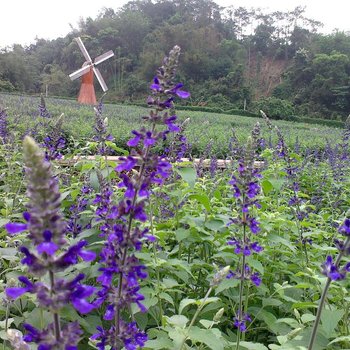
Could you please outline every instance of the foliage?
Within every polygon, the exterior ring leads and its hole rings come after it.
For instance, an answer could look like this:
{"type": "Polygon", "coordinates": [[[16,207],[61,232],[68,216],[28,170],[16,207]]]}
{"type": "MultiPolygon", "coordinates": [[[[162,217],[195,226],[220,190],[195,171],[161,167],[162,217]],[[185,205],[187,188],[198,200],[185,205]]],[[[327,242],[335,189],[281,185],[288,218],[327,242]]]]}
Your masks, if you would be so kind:
{"type": "Polygon", "coordinates": [[[288,101],[276,98],[277,97],[269,97],[271,98],[260,99],[255,105],[255,109],[257,113],[260,109],[264,111],[269,115],[267,116],[271,116],[271,119],[281,119],[294,121],[292,117],[295,113],[294,109],[291,103],[288,101]]]}
{"type": "Polygon", "coordinates": [[[0,91],[20,91],[28,93],[44,93],[48,91],[49,96],[76,96],[79,82],[70,82],[67,75],[81,67],[83,60],[79,49],[72,39],[80,35],[93,58],[107,50],[114,50],[115,57],[99,67],[110,90],[108,98],[112,101],[139,100],[145,97],[146,91],[145,81],[150,81],[159,60],[173,45],[178,44],[183,48],[182,65],[178,72],[179,79],[189,86],[192,92],[191,104],[195,106],[205,106],[227,110],[232,109],[245,109],[256,114],[255,103],[261,99],[275,97],[285,100],[285,104],[295,109],[295,115],[328,119],[345,119],[349,111],[350,38],[348,34],[336,31],[328,36],[316,32],[322,23],[305,17],[305,8],[299,6],[289,11],[264,12],[260,9],[249,9],[242,7],[221,8],[213,0],[159,1],[140,0],[130,2],[119,9],[105,8],[94,18],[81,19],[77,28],[73,29],[66,37],[53,40],[38,39],[28,47],[18,45],[2,49],[0,53],[0,91]]]}

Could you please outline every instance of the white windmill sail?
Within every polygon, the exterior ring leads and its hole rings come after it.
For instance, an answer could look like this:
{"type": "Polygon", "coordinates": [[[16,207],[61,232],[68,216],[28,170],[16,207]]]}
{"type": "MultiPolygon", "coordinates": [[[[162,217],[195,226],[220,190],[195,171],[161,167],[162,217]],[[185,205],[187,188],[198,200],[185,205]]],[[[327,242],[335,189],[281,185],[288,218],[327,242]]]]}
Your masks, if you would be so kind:
{"type": "Polygon", "coordinates": [[[101,63],[114,56],[114,52],[111,50],[97,57],[96,57],[93,62],[80,37],[75,39],[86,61],[83,66],[83,67],[69,75],[70,79],[74,80],[80,77],[89,72],[91,67],[103,91],[106,92],[108,88],[99,70],[96,66],[101,63]]]}

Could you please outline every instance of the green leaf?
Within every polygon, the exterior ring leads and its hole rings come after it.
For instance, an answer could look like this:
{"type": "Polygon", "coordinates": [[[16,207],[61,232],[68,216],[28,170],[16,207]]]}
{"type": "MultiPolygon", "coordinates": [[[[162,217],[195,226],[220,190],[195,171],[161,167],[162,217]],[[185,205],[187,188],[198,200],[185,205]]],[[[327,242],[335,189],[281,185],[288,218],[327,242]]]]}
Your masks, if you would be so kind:
{"type": "Polygon", "coordinates": [[[169,302],[170,304],[174,305],[174,303],[173,299],[169,294],[165,292],[161,292],[159,295],[160,298],[165,300],[169,302]]]}
{"type": "Polygon", "coordinates": [[[190,329],[189,334],[189,338],[194,342],[203,343],[206,345],[211,349],[216,350],[223,350],[225,345],[223,341],[223,338],[217,337],[217,335],[214,331],[213,329],[202,329],[198,327],[195,326],[190,329]]]}
{"type": "Polygon", "coordinates": [[[8,223],[9,222],[11,221],[8,219],[0,219],[0,227],[2,227],[8,223]]]}
{"type": "Polygon", "coordinates": [[[263,191],[264,195],[268,195],[274,188],[270,181],[266,179],[265,178],[262,182],[261,180],[261,184],[263,191]]]}
{"type": "Polygon", "coordinates": [[[307,313],[305,315],[304,313],[301,317],[302,322],[305,323],[311,322],[315,320],[315,315],[307,313]]]}
{"type": "Polygon", "coordinates": [[[5,329],[6,324],[8,326],[9,326],[13,323],[14,319],[15,318],[8,318],[6,323],[6,319],[1,321],[0,322],[0,329],[5,329]]]}
{"type": "Polygon", "coordinates": [[[117,146],[114,142],[111,141],[107,141],[105,142],[107,146],[120,154],[124,155],[125,156],[129,155],[129,152],[128,151],[117,146]]]}
{"type": "Polygon", "coordinates": [[[148,340],[145,344],[144,350],[145,349],[152,349],[156,350],[171,349],[173,345],[173,342],[166,336],[162,336],[164,337],[157,337],[156,339],[152,340],[148,340]]]}
{"type": "Polygon", "coordinates": [[[218,232],[221,228],[225,227],[225,225],[223,221],[221,220],[214,219],[205,223],[205,227],[215,232],[218,232]]]}
{"type": "Polygon", "coordinates": [[[191,168],[187,167],[182,168],[182,167],[180,168],[176,168],[176,172],[180,175],[183,180],[188,183],[191,188],[193,188],[195,184],[197,176],[196,170],[192,167],[191,168]]]}
{"type": "Polygon", "coordinates": [[[298,303],[294,303],[291,308],[302,309],[312,308],[316,308],[318,307],[317,304],[316,304],[312,302],[296,302],[298,303]]]}
{"type": "Polygon", "coordinates": [[[276,243],[280,243],[287,247],[292,251],[295,252],[296,250],[294,242],[293,244],[288,240],[280,236],[273,234],[271,235],[269,235],[269,240],[272,242],[276,243]]]}
{"type": "Polygon", "coordinates": [[[17,248],[0,248],[0,258],[3,259],[10,261],[14,261],[18,260],[18,257],[16,256],[18,252],[17,248]]]}
{"type": "Polygon", "coordinates": [[[264,307],[269,306],[280,306],[283,302],[280,300],[272,298],[264,298],[262,301],[262,303],[264,307]]]}
{"type": "Polygon", "coordinates": [[[262,344],[258,343],[249,342],[243,341],[241,341],[240,344],[240,348],[242,347],[243,349],[252,350],[268,350],[268,348],[262,344]]]}
{"type": "Polygon", "coordinates": [[[190,230],[182,228],[178,228],[175,232],[176,238],[178,242],[180,242],[185,239],[189,237],[191,232],[190,231],[190,230]]]}
{"type": "Polygon", "coordinates": [[[343,342],[350,342],[350,335],[346,336],[344,336],[338,337],[331,341],[328,345],[328,346],[334,344],[334,343],[343,342]]]}
{"type": "Polygon", "coordinates": [[[251,257],[248,257],[247,259],[247,263],[253,268],[259,272],[262,276],[264,273],[264,268],[260,261],[256,260],[251,257]]]}
{"type": "Polygon", "coordinates": [[[184,299],[182,300],[181,301],[179,307],[179,313],[181,314],[184,308],[188,306],[188,305],[195,304],[197,303],[196,299],[184,299]]]}
{"type": "Polygon", "coordinates": [[[199,321],[206,329],[210,328],[213,324],[213,321],[204,319],[199,321]]]}
{"type": "Polygon", "coordinates": [[[174,326],[176,326],[183,329],[184,328],[185,328],[188,322],[189,321],[187,317],[183,315],[174,315],[169,318],[167,318],[168,322],[169,323],[174,326]]]}
{"type": "Polygon", "coordinates": [[[92,188],[96,191],[99,191],[100,186],[99,183],[97,175],[97,173],[95,171],[90,173],[90,184],[92,188]]]}
{"type": "Polygon", "coordinates": [[[207,212],[209,212],[211,208],[210,203],[209,197],[205,194],[193,194],[189,196],[189,199],[194,199],[196,200],[203,205],[207,212]]]}
{"type": "Polygon", "coordinates": [[[225,278],[215,289],[215,293],[216,295],[223,291],[227,290],[227,289],[236,287],[239,283],[240,282],[236,279],[227,279],[225,278]]]}
{"type": "Polygon", "coordinates": [[[269,180],[271,184],[276,191],[280,191],[282,187],[284,182],[285,182],[285,180],[280,178],[269,178],[269,180]]]}
{"type": "Polygon", "coordinates": [[[169,337],[174,341],[173,347],[170,349],[179,349],[183,341],[186,337],[185,332],[183,329],[176,328],[168,332],[169,337]]]}
{"type": "Polygon", "coordinates": [[[324,309],[322,312],[321,319],[321,323],[323,331],[324,329],[325,334],[328,338],[332,337],[334,329],[336,328],[339,322],[343,316],[344,314],[344,310],[334,310],[324,309]]]}

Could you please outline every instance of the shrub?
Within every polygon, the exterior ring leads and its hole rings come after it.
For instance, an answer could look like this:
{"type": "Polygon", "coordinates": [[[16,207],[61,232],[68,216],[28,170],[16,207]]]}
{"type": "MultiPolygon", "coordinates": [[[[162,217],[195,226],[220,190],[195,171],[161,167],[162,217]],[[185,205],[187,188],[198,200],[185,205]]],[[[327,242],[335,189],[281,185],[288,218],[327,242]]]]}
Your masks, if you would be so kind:
{"type": "Polygon", "coordinates": [[[284,100],[274,97],[267,98],[261,99],[255,103],[255,107],[254,109],[257,114],[261,110],[268,114],[270,118],[277,119],[282,119],[289,120],[290,116],[294,115],[295,112],[294,107],[289,101],[284,100]]]}

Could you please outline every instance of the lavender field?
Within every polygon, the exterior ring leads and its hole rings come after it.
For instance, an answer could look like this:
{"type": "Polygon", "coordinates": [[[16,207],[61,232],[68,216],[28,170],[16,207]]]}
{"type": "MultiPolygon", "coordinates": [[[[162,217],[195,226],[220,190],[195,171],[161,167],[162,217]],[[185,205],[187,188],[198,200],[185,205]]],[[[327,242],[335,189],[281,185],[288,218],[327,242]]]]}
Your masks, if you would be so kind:
{"type": "Polygon", "coordinates": [[[349,292],[350,252],[350,121],[342,128],[271,120],[263,113],[261,118],[255,118],[203,112],[176,111],[177,102],[191,95],[175,76],[180,50],[174,46],[149,85],[148,107],[105,104],[102,100],[96,108],[78,105],[75,101],[4,94],[0,94],[0,269],[1,276],[0,335],[3,349],[30,350],[123,349],[196,350],[295,350],[350,349],[350,296],[349,292]],[[182,157],[210,159],[208,167],[202,162],[182,162],[182,157]],[[66,161],[81,155],[96,155],[93,160],[81,158],[67,165],[66,161]],[[226,169],[218,168],[218,159],[230,160],[226,169]],[[109,160],[108,155],[123,156],[119,161],[109,160]]]}

